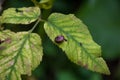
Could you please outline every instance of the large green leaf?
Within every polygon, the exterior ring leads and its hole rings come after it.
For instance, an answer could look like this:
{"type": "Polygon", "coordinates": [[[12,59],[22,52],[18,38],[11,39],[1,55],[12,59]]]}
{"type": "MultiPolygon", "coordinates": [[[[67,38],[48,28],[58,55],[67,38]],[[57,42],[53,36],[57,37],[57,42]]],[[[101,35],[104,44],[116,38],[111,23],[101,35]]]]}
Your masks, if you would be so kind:
{"type": "Polygon", "coordinates": [[[83,21],[81,21],[73,15],[72,14],[68,15],[65,15],[57,13],[53,13],[48,19],[47,23],[46,21],[44,27],[47,34],[54,43],[64,51],[65,51],[65,52],[67,56],[71,61],[88,69],[94,71],[99,72],[105,74],[110,74],[109,70],[104,60],[101,56],[101,47],[93,41],[92,37],[91,37],[90,33],[87,28],[82,22],[83,21]],[[64,36],[65,40],[64,41],[60,43],[56,43],[55,40],[55,38],[58,36],[62,36],[60,35],[64,36]]]}
{"type": "Polygon", "coordinates": [[[35,21],[37,18],[38,20],[38,18],[40,14],[40,9],[37,7],[27,7],[29,8],[23,7],[25,8],[9,8],[3,12],[2,16],[0,18],[0,23],[7,23],[20,24],[30,24],[30,23],[35,21]]]}
{"type": "Polygon", "coordinates": [[[0,47],[0,80],[21,80],[21,75],[31,75],[31,71],[35,69],[40,63],[40,62],[42,59],[43,51],[42,53],[41,41],[40,37],[36,34],[35,33],[21,32],[15,33],[8,30],[6,30],[1,32],[0,33],[0,38],[1,42],[0,47]]]}

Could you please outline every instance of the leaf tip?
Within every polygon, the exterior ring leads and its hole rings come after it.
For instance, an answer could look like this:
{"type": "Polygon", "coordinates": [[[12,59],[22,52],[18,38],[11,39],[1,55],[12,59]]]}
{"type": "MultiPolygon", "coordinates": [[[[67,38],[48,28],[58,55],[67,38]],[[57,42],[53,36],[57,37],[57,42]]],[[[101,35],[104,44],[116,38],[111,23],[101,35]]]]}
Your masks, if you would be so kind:
{"type": "Polygon", "coordinates": [[[108,67],[107,66],[106,72],[103,74],[107,75],[111,75],[111,73],[108,67]]]}

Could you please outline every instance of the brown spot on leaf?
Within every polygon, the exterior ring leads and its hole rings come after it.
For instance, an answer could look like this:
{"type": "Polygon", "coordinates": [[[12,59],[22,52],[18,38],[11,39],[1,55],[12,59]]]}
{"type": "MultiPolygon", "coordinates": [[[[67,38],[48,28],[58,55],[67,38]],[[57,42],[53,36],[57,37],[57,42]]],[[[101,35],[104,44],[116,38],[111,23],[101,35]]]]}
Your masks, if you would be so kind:
{"type": "Polygon", "coordinates": [[[80,61],[76,62],[81,65],[82,65],[84,64],[80,61]]]}
{"type": "Polygon", "coordinates": [[[4,40],[0,40],[0,44],[5,43],[3,42],[7,43],[11,43],[11,38],[7,38],[4,40]]]}
{"type": "Polygon", "coordinates": [[[86,64],[82,67],[87,68],[88,68],[88,65],[86,64]]]}
{"type": "Polygon", "coordinates": [[[98,67],[95,63],[94,68],[95,71],[98,67]]]}
{"type": "Polygon", "coordinates": [[[12,40],[11,39],[11,38],[8,38],[4,40],[4,42],[9,44],[9,42],[10,44],[12,40]]]}
{"type": "Polygon", "coordinates": [[[77,63],[85,68],[88,68],[88,64],[84,64],[80,61],[77,62],[77,63]]]}

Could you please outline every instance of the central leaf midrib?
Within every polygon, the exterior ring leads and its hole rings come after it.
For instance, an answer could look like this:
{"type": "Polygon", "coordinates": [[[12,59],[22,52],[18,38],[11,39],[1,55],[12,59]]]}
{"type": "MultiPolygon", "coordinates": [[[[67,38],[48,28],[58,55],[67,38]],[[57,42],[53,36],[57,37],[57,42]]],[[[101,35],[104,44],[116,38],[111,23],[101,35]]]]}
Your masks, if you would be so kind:
{"type": "Polygon", "coordinates": [[[18,52],[16,56],[15,55],[15,60],[13,61],[15,61],[13,65],[12,64],[11,69],[8,75],[9,79],[10,79],[11,76],[10,76],[12,72],[15,68],[15,64],[16,64],[19,56],[27,40],[29,36],[29,34],[27,34],[24,36],[25,38],[22,44],[21,43],[21,47],[20,47],[18,52]]]}

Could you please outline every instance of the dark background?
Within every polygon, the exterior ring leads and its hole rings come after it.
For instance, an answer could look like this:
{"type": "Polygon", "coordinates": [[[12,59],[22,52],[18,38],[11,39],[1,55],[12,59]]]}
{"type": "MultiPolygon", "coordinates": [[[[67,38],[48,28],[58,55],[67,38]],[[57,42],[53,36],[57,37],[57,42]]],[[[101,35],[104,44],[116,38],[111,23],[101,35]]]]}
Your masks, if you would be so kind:
{"type": "MultiPolygon", "coordinates": [[[[34,72],[33,70],[33,76],[37,77],[38,79],[39,80],[120,80],[120,0],[55,0],[54,3],[51,13],[54,12],[58,12],[66,14],[70,14],[70,13],[74,14],[84,22],[88,27],[92,35],[94,40],[102,47],[102,56],[106,61],[111,72],[111,75],[109,76],[103,75],[98,73],[92,72],[81,67],[69,61],[64,53],[50,41],[46,34],[42,37],[43,39],[44,53],[43,60],[39,66],[34,72]]],[[[11,7],[16,7],[33,6],[33,3],[29,0],[7,0],[1,5],[3,6],[3,10],[8,8],[11,7]]]]}

